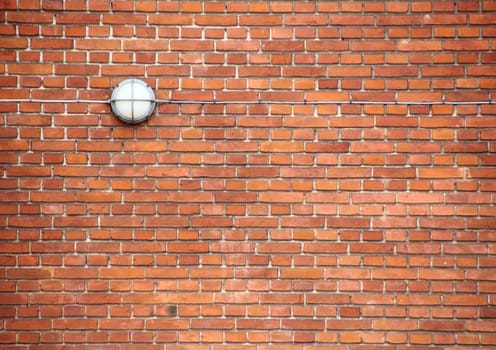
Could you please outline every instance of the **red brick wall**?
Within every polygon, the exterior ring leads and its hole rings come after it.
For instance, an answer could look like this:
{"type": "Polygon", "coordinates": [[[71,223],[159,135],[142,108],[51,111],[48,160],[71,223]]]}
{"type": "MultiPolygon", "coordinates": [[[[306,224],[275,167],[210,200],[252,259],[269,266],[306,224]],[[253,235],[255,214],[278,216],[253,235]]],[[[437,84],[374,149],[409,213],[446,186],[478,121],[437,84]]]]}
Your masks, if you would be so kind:
{"type": "Polygon", "coordinates": [[[285,349],[458,348],[490,348],[496,346],[496,205],[496,110],[494,90],[496,86],[496,1],[218,1],[0,0],[0,158],[0,348],[5,349],[285,349]],[[113,117],[107,101],[115,84],[132,76],[149,82],[159,99],[262,101],[258,104],[191,104],[160,103],[149,121],[131,127],[113,117]]]}

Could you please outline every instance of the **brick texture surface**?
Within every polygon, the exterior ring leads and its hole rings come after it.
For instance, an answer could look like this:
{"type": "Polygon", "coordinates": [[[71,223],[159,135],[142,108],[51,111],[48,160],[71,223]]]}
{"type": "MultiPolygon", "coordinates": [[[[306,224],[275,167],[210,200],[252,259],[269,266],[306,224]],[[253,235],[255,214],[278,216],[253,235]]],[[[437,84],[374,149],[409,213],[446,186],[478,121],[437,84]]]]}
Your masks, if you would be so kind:
{"type": "Polygon", "coordinates": [[[168,349],[172,350],[285,349],[488,349],[496,347],[496,4],[494,0],[330,1],[0,0],[0,348],[5,349],[168,349]],[[113,87],[130,76],[146,80],[161,101],[150,119],[138,125],[125,125],[112,115],[108,101],[113,87]],[[165,103],[172,99],[191,103],[165,103]]]}

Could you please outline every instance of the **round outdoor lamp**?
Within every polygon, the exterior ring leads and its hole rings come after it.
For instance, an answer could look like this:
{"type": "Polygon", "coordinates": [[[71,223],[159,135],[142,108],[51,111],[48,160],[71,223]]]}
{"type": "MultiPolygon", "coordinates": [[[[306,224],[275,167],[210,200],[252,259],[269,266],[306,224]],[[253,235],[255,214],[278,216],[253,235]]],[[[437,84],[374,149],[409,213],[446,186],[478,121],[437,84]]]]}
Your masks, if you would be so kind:
{"type": "Polygon", "coordinates": [[[155,96],[152,89],[143,81],[136,79],[128,79],[118,84],[114,89],[112,93],[110,102],[113,113],[121,120],[127,123],[136,124],[146,120],[151,116],[156,104],[155,96]]]}

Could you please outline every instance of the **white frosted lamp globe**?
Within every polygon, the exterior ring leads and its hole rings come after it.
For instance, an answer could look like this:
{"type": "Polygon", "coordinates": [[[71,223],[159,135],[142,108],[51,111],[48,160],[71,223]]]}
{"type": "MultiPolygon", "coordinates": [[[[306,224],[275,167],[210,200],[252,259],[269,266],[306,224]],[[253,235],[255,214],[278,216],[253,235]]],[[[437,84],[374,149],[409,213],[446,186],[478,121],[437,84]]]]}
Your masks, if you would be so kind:
{"type": "Polygon", "coordinates": [[[151,88],[143,81],[136,79],[128,79],[117,85],[113,91],[111,97],[111,107],[114,114],[121,120],[127,123],[136,124],[146,120],[151,116],[156,104],[155,96],[151,88]]]}

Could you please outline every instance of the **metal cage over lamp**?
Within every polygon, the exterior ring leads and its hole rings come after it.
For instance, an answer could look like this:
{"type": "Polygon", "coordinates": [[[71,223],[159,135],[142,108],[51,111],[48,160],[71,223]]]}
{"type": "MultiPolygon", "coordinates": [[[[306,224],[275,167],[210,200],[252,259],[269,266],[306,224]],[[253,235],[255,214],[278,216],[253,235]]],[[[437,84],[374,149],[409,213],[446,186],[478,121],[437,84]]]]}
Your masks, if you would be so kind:
{"type": "Polygon", "coordinates": [[[151,116],[156,104],[155,96],[153,90],[143,81],[136,79],[128,79],[118,84],[114,89],[112,93],[110,102],[113,113],[121,120],[130,124],[137,124],[146,120],[151,116]]]}

